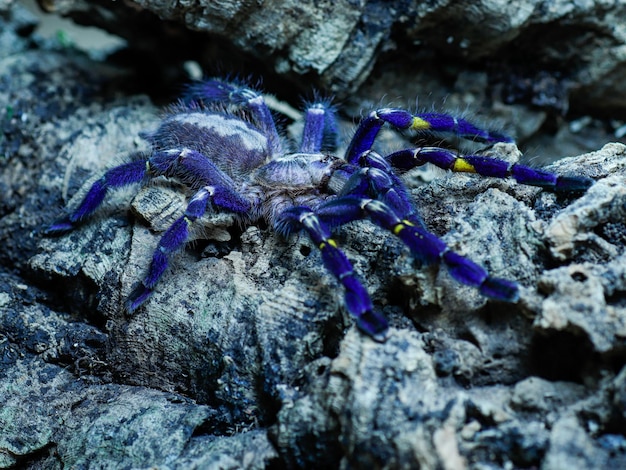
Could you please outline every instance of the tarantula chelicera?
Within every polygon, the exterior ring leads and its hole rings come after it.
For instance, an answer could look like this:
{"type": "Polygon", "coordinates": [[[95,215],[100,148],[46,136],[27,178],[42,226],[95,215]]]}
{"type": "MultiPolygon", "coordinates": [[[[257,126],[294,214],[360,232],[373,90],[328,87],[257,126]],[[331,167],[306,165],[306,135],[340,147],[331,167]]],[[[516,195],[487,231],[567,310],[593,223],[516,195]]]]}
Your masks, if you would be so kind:
{"type": "Polygon", "coordinates": [[[343,159],[330,153],[336,149],[338,132],[334,110],[326,101],[310,103],[305,110],[303,135],[298,150],[292,151],[278,133],[269,109],[260,93],[244,85],[218,80],[207,80],[191,86],[187,99],[170,108],[157,129],[144,135],[151,146],[150,153],[137,155],[132,161],[110,169],[92,186],[76,209],[47,228],[46,235],[59,235],[72,230],[96,211],[109,190],[163,176],[176,179],[193,193],[184,212],[161,237],[145,278],[127,299],[127,310],[133,312],[149,297],[166,269],[170,258],[187,240],[190,226],[208,210],[233,213],[244,226],[264,219],[271,228],[286,236],[303,229],[319,249],[325,266],[344,287],[346,308],[355,318],[359,328],[376,340],[384,341],[388,328],[387,320],[374,309],[368,293],[348,259],[330,233],[333,229],[355,220],[367,218],[399,238],[410,250],[413,256],[426,263],[442,263],[457,281],[477,288],[482,295],[502,301],[515,302],[518,298],[518,287],[514,282],[490,276],[482,267],[449,249],[443,241],[427,230],[398,174],[428,162],[447,170],[500,178],[511,177],[520,183],[558,192],[578,192],[586,190],[593,182],[587,178],[562,176],[480,155],[463,155],[438,147],[409,148],[382,156],[371,149],[384,123],[400,130],[446,132],[484,143],[509,142],[510,137],[482,129],[465,120],[444,114],[413,114],[403,109],[385,108],[371,112],[360,122],[343,159]]]}

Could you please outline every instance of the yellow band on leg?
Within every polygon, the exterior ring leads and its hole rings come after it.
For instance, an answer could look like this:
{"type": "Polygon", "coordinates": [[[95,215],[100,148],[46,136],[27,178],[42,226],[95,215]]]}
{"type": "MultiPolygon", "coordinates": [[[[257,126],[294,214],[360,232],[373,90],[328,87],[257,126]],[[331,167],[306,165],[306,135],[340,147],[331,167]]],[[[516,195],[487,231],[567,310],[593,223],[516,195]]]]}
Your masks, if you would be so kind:
{"type": "Polygon", "coordinates": [[[328,245],[332,247],[333,248],[338,248],[338,245],[334,239],[330,238],[325,241],[322,241],[318,246],[320,250],[322,250],[328,245]]]}
{"type": "Polygon", "coordinates": [[[457,172],[466,172],[475,173],[476,171],[475,167],[465,160],[466,159],[461,158],[457,158],[454,163],[453,168],[452,166],[452,171],[457,172]]]}
{"type": "Polygon", "coordinates": [[[399,223],[395,225],[392,230],[395,235],[398,235],[406,226],[407,225],[403,223],[399,223]]]}
{"type": "Polygon", "coordinates": [[[427,130],[431,127],[430,123],[425,120],[418,117],[413,117],[412,123],[411,124],[410,129],[417,130],[427,130]]]}

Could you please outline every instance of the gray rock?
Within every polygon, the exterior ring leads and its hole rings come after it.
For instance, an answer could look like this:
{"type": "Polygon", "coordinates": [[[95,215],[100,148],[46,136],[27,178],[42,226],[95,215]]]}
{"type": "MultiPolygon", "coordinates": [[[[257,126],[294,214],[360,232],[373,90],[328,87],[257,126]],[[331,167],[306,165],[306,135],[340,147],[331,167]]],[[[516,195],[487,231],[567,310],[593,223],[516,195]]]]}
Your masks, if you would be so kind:
{"type": "Polygon", "coordinates": [[[264,432],[256,430],[241,430],[234,439],[223,436],[216,429],[225,424],[220,412],[181,396],[152,389],[112,383],[106,356],[107,335],[82,322],[71,321],[68,315],[55,313],[43,304],[51,299],[35,288],[24,285],[20,279],[4,274],[0,277],[2,322],[0,345],[3,360],[0,369],[0,399],[2,403],[0,443],[0,468],[61,468],[68,466],[87,468],[105,468],[165,466],[172,468],[188,468],[196,466],[226,464],[233,468],[263,468],[276,455],[264,432]],[[30,306],[24,301],[28,298],[32,299],[30,306]]]}
{"type": "Polygon", "coordinates": [[[112,3],[107,5],[81,0],[43,0],[39,3],[44,9],[73,17],[82,23],[96,25],[120,35],[140,47],[144,40],[137,28],[137,22],[148,28],[142,33],[167,35],[167,42],[177,41],[199,51],[196,58],[204,57],[207,63],[215,59],[216,48],[209,43],[226,39],[230,46],[267,64],[270,69],[298,82],[307,76],[318,77],[320,86],[344,97],[365,81],[375,62],[400,57],[393,66],[406,83],[414,84],[415,69],[455,67],[468,71],[466,64],[480,64],[492,60],[504,62],[508,81],[506,95],[513,99],[523,98],[540,107],[567,111],[570,100],[579,108],[613,109],[626,107],[624,83],[626,31],[621,20],[626,13],[622,2],[557,2],[550,0],[529,0],[517,3],[485,1],[468,4],[445,1],[424,2],[408,1],[349,1],[323,2],[286,0],[262,3],[251,1],[223,2],[166,2],[158,0],[135,0],[126,4],[112,3]],[[145,12],[150,12],[169,22],[168,29],[159,26],[145,12]],[[181,24],[180,33],[172,33],[171,24],[181,24]],[[185,36],[185,29],[206,34],[185,36]]]}

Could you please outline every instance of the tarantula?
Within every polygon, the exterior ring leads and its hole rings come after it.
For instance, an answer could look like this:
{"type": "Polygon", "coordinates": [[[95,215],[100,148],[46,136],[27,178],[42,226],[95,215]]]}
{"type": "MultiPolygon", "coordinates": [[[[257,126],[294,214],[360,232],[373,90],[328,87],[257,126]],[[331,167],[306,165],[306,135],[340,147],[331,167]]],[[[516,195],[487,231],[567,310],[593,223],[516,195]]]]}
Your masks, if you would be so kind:
{"type": "Polygon", "coordinates": [[[367,218],[403,241],[415,257],[425,263],[442,263],[457,281],[477,288],[482,295],[502,301],[515,302],[518,298],[518,287],[514,282],[490,276],[482,267],[449,249],[443,241],[428,231],[398,174],[428,162],[447,170],[500,178],[511,177],[520,183],[558,192],[582,192],[593,183],[589,178],[558,175],[481,155],[464,155],[439,147],[408,148],[382,156],[371,149],[384,123],[400,130],[447,132],[482,143],[511,142],[507,135],[482,129],[465,120],[445,114],[413,114],[403,109],[383,108],[369,113],[358,126],[343,158],[333,155],[338,137],[335,112],[328,102],[317,100],[306,107],[302,138],[297,151],[291,151],[279,134],[269,109],[260,93],[242,84],[213,79],[191,85],[187,98],[168,109],[157,130],[141,135],[152,145],[149,154],[136,154],[132,161],[110,169],[92,185],[76,209],[46,228],[45,235],[58,235],[69,232],[92,215],[101,204],[109,190],[163,176],[177,180],[193,192],[185,211],[163,234],[155,251],[146,278],[131,292],[126,305],[129,312],[133,312],[148,299],[167,267],[170,257],[186,243],[191,225],[207,211],[225,211],[233,214],[244,227],[264,219],[271,228],[286,236],[303,229],[319,249],[325,266],[344,287],[346,307],[361,330],[379,342],[386,338],[389,323],[374,307],[369,295],[348,259],[330,233],[334,229],[355,220],[367,218]]]}

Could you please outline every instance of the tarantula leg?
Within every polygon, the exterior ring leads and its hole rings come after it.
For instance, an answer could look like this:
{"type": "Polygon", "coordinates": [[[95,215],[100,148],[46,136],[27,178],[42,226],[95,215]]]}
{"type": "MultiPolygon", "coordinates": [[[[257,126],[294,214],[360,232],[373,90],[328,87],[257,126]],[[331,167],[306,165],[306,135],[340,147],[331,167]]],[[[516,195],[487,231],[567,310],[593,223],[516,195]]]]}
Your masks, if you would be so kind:
{"type": "Polygon", "coordinates": [[[404,185],[381,156],[369,150],[360,161],[372,166],[365,166],[351,176],[345,184],[338,196],[353,195],[351,196],[369,197],[383,201],[401,218],[409,220],[413,224],[426,229],[425,223],[419,215],[404,185]]]}
{"type": "Polygon", "coordinates": [[[337,148],[338,131],[335,113],[333,108],[324,102],[316,102],[309,105],[306,110],[304,120],[304,126],[300,148],[300,152],[305,153],[318,153],[324,150],[333,151],[337,148]]]}
{"type": "Polygon", "coordinates": [[[485,156],[475,155],[469,155],[461,156],[449,150],[436,147],[424,147],[413,149],[406,149],[390,154],[386,158],[393,167],[403,170],[407,170],[425,163],[431,163],[441,168],[455,172],[464,172],[475,173],[485,176],[501,178],[513,177],[519,183],[532,186],[537,186],[553,192],[568,193],[584,192],[595,182],[590,178],[578,176],[564,176],[518,164],[511,164],[503,160],[485,156]]]}
{"type": "Polygon", "coordinates": [[[192,100],[199,99],[204,102],[231,103],[247,107],[253,114],[256,122],[263,134],[267,137],[271,149],[274,154],[278,154],[282,153],[282,149],[281,140],[278,134],[274,120],[262,94],[250,88],[234,83],[227,82],[215,79],[210,79],[195,83],[188,88],[187,95],[187,100],[192,100]]]}
{"type": "Polygon", "coordinates": [[[383,108],[372,112],[361,122],[349,146],[346,156],[347,161],[354,164],[363,153],[371,148],[382,126],[386,123],[400,130],[408,130],[442,132],[450,132],[462,138],[486,143],[509,142],[514,141],[510,137],[498,132],[489,131],[478,127],[468,121],[447,114],[427,113],[413,115],[405,110],[393,108],[383,108]]]}
{"type": "Polygon", "coordinates": [[[235,182],[222,171],[202,153],[186,148],[157,153],[150,157],[149,162],[152,173],[156,175],[162,175],[176,178],[194,188],[209,184],[218,187],[233,187],[235,182]]]}
{"type": "Polygon", "coordinates": [[[148,170],[148,163],[144,160],[139,160],[115,167],[106,172],[104,176],[95,182],[87,193],[78,207],[68,215],[58,220],[45,229],[43,233],[47,236],[54,236],[63,234],[72,230],[81,222],[92,215],[101,204],[110,188],[117,188],[140,182],[145,178],[148,170]]]}
{"type": "Polygon", "coordinates": [[[352,221],[362,219],[367,216],[376,224],[390,231],[404,242],[411,251],[414,257],[428,264],[442,262],[452,277],[461,283],[477,288],[482,295],[502,301],[513,302],[518,300],[519,294],[517,285],[513,282],[503,279],[491,277],[481,266],[449,249],[444,242],[433,234],[405,219],[401,219],[390,206],[379,200],[369,199],[356,196],[344,196],[322,204],[318,207],[316,212],[320,220],[331,226],[339,226],[352,221]]]}
{"type": "Polygon", "coordinates": [[[297,230],[305,229],[312,241],[319,247],[326,268],[335,276],[344,287],[345,291],[345,303],[348,310],[356,319],[357,326],[376,341],[383,341],[387,338],[388,325],[387,320],[381,315],[375,311],[368,293],[358,278],[350,261],[331,236],[329,229],[316,215],[310,208],[298,206],[287,209],[281,215],[277,223],[277,230],[285,235],[297,230]]]}
{"type": "Polygon", "coordinates": [[[148,274],[144,280],[137,286],[129,296],[126,307],[129,313],[133,312],[149,297],[168,266],[170,256],[186,243],[189,235],[189,229],[193,222],[204,215],[210,202],[217,207],[234,213],[246,213],[249,209],[249,204],[246,200],[230,189],[210,186],[206,186],[198,191],[190,201],[183,216],[177,219],[162,236],[154,253],[148,274]]]}

